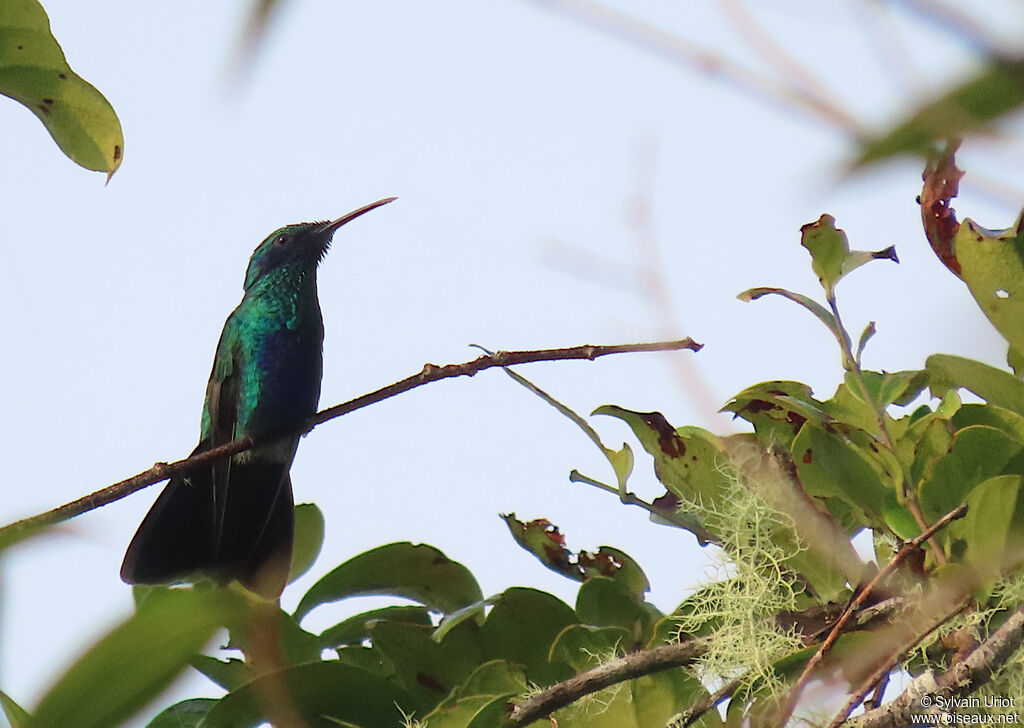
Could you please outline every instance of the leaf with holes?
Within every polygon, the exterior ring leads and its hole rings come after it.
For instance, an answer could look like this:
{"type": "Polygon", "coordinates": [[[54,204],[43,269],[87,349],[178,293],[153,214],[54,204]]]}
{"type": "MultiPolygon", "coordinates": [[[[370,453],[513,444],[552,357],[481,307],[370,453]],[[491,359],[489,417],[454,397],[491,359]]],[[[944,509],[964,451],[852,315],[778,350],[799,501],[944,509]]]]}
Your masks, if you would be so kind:
{"type": "Polygon", "coordinates": [[[981,309],[992,324],[1015,350],[1024,350],[1024,217],[1020,217],[1013,228],[1005,230],[987,230],[968,218],[962,222],[954,239],[954,250],[961,269],[961,276],[981,309]]]}

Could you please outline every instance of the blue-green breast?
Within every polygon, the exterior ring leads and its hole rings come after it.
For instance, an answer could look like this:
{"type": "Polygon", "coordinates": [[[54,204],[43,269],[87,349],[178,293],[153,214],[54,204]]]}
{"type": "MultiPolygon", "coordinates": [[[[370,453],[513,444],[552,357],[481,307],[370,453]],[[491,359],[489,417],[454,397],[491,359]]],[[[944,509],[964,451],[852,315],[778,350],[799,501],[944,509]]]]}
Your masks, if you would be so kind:
{"type": "MultiPolygon", "coordinates": [[[[283,430],[297,428],[316,411],[321,387],[324,328],[316,291],[315,269],[298,272],[285,269],[267,275],[248,291],[240,304],[227,320],[218,350],[212,379],[230,378],[237,393],[235,437],[250,436],[256,437],[283,430]]],[[[210,424],[209,412],[204,406],[202,436],[208,436],[210,424]]]]}

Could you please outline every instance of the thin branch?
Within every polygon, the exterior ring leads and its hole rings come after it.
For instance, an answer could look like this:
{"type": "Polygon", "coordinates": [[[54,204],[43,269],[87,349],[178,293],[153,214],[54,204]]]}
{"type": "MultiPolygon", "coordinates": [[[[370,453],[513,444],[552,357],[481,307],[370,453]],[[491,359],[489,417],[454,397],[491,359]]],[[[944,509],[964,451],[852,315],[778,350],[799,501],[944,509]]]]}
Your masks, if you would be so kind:
{"type": "Polygon", "coordinates": [[[894,669],[902,656],[912,649],[932,633],[961,612],[970,606],[970,598],[964,598],[956,607],[939,620],[933,623],[929,629],[914,637],[910,643],[898,647],[885,658],[879,666],[862,684],[854,693],[842,710],[837,713],[836,718],[829,724],[828,728],[837,728],[847,720],[851,712],[864,701],[868,694],[876,685],[880,681],[894,669]]]}
{"type": "Polygon", "coordinates": [[[671,728],[687,728],[709,711],[716,708],[720,703],[729,698],[743,685],[744,677],[739,677],[728,683],[713,694],[709,695],[701,701],[692,706],[681,714],[670,724],[671,728]]]}
{"type": "Polygon", "coordinates": [[[524,726],[541,719],[585,696],[622,682],[664,670],[688,665],[707,651],[703,642],[691,640],[627,654],[571,678],[523,700],[516,705],[511,715],[511,720],[514,724],[524,726]]]}
{"type": "MultiPolygon", "coordinates": [[[[302,430],[306,432],[329,420],[435,381],[462,376],[472,376],[483,369],[544,361],[594,359],[603,356],[622,353],[688,350],[699,351],[703,346],[688,338],[673,341],[605,346],[591,345],[552,349],[520,351],[501,351],[459,364],[443,365],[425,364],[419,373],[360,397],[318,412],[302,430]]],[[[148,486],[201,466],[252,449],[258,444],[251,438],[246,437],[172,463],[158,462],[148,470],[46,512],[0,527],[0,550],[34,534],[43,528],[59,523],[125,497],[148,486]]]]}
{"type": "Polygon", "coordinates": [[[841,634],[844,627],[873,592],[876,586],[886,578],[912,553],[923,543],[941,529],[953,521],[963,517],[967,512],[967,504],[962,504],[941,518],[934,524],[902,547],[876,574],[860,591],[848,605],[816,652],[808,662],[790,693],[778,722],[782,726],[788,721],[805,686],[814,670],[829,652],[841,634]]]}
{"type": "Polygon", "coordinates": [[[951,697],[970,693],[985,684],[998,669],[1024,643],[1024,605],[1015,611],[1002,625],[964,659],[936,678],[929,672],[917,678],[900,696],[887,705],[868,711],[844,724],[853,728],[896,728],[909,724],[911,713],[922,713],[920,700],[923,695],[951,697]]]}

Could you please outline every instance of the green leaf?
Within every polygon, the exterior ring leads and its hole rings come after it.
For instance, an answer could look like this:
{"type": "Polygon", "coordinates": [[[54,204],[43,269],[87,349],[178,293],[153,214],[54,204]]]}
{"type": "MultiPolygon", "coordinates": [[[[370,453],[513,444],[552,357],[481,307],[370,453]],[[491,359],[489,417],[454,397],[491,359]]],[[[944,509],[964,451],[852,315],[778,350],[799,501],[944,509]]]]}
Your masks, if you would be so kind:
{"type": "Polygon", "coordinates": [[[301,718],[317,726],[325,726],[324,719],[365,728],[393,728],[401,723],[403,714],[410,714],[418,707],[406,692],[386,678],[336,661],[323,661],[294,667],[264,675],[223,697],[211,710],[202,724],[202,728],[254,728],[268,720],[263,706],[275,704],[266,697],[280,694],[283,688],[291,706],[301,718]]]}
{"type": "Polygon", "coordinates": [[[801,244],[808,250],[812,257],[812,267],[829,300],[833,300],[835,287],[841,278],[868,262],[878,259],[887,259],[899,263],[894,247],[875,252],[850,250],[848,240],[844,231],[835,227],[835,219],[830,215],[824,214],[815,222],[806,224],[801,227],[801,244]]]}
{"type": "Polygon", "coordinates": [[[325,532],[325,522],[323,514],[319,507],[311,503],[295,505],[294,542],[291,565],[288,579],[288,583],[292,583],[306,573],[312,567],[319,555],[323,544],[325,532]]]}
{"type": "Polygon", "coordinates": [[[877,162],[892,156],[911,154],[927,157],[934,149],[938,141],[983,131],[988,124],[1017,109],[1024,101],[1024,61],[1014,58],[992,57],[980,72],[934,101],[925,105],[894,126],[885,134],[862,143],[859,155],[852,166],[858,167],[877,162]]]}
{"type": "Polygon", "coordinates": [[[1024,383],[1011,374],[974,360],[952,355],[937,354],[927,357],[926,370],[929,375],[929,386],[933,396],[942,396],[949,388],[964,388],[990,403],[1024,415],[1024,383]]]}
{"type": "Polygon", "coordinates": [[[413,624],[385,621],[372,623],[370,630],[373,646],[393,663],[397,681],[414,698],[421,709],[430,710],[449,695],[452,689],[464,681],[481,661],[477,626],[471,622],[464,622],[448,632],[440,643],[432,640],[432,628],[413,624]]]}
{"type": "Polygon", "coordinates": [[[978,425],[966,427],[955,433],[950,451],[947,455],[936,462],[932,475],[919,486],[919,501],[924,517],[932,523],[965,501],[968,495],[979,483],[1002,473],[1004,466],[1024,448],[1020,440],[992,427],[978,425]]]}
{"type": "Polygon", "coordinates": [[[566,665],[548,662],[548,653],[555,638],[566,626],[579,622],[574,611],[566,604],[550,594],[527,588],[511,588],[502,593],[479,633],[483,659],[501,659],[523,665],[530,681],[546,686],[571,676],[566,665]]]}
{"type": "Polygon", "coordinates": [[[373,595],[387,595],[403,597],[419,602],[430,609],[446,613],[480,600],[482,595],[479,585],[466,567],[449,559],[439,550],[429,545],[401,542],[382,546],[354,557],[325,575],[303,596],[295,613],[296,620],[301,620],[317,606],[354,596],[373,595]]]}
{"type": "Polygon", "coordinates": [[[1005,230],[986,230],[968,218],[961,223],[953,241],[957,261],[961,269],[960,274],[979,306],[993,325],[1006,339],[1014,350],[1024,350],[1024,217],[1019,217],[1013,228],[1005,230]]]}
{"type": "Polygon", "coordinates": [[[26,711],[4,692],[0,690],[0,706],[9,723],[11,728],[27,728],[30,723],[31,717],[26,711]]]}
{"type": "Polygon", "coordinates": [[[859,523],[865,526],[878,526],[882,524],[882,507],[888,489],[879,468],[862,449],[836,435],[816,427],[805,426],[793,442],[792,451],[797,467],[800,481],[809,495],[824,499],[837,498],[853,507],[859,523]]]}
{"type": "Polygon", "coordinates": [[[124,142],[120,123],[111,105],[97,89],[73,72],[66,62],[63,52],[51,32],[48,18],[42,6],[35,0],[0,0],[0,93],[22,103],[40,119],[62,151],[76,163],[87,169],[106,172],[109,178],[119,167],[123,158],[124,142]]]}
{"type": "Polygon", "coordinates": [[[1002,574],[1011,572],[1020,566],[1024,552],[1024,489],[1022,485],[1024,478],[1018,474],[995,476],[977,485],[967,498],[968,512],[963,519],[950,525],[949,529],[951,536],[964,540],[966,545],[965,560],[983,575],[982,580],[990,583],[1002,574]]]}
{"type": "Polygon", "coordinates": [[[614,626],[623,628],[629,641],[622,645],[627,649],[644,644],[651,639],[655,620],[660,617],[645,607],[645,603],[627,592],[621,585],[610,579],[597,577],[586,580],[577,594],[576,611],[581,622],[587,625],[598,627],[614,626]]]}
{"type": "Polygon", "coordinates": [[[146,728],[198,728],[211,709],[219,702],[215,699],[199,698],[186,700],[173,705],[162,712],[147,724],[146,728]]]}
{"type": "Polygon", "coordinates": [[[801,227],[801,245],[807,249],[812,257],[812,267],[828,297],[832,297],[834,287],[842,275],[843,263],[849,252],[848,240],[845,232],[835,227],[835,220],[831,215],[823,214],[816,223],[808,223],[801,227]]]}
{"type": "Polygon", "coordinates": [[[430,626],[432,622],[428,609],[420,606],[390,606],[364,612],[353,616],[323,631],[320,636],[320,647],[333,648],[361,643],[369,638],[369,624],[379,620],[388,620],[430,626]]]}
{"type": "Polygon", "coordinates": [[[44,696],[34,712],[30,726],[49,728],[53,726],[74,726],[78,728],[96,728],[118,724],[132,715],[162,691],[212,636],[217,629],[242,612],[243,605],[236,596],[224,590],[165,590],[152,593],[139,607],[136,613],[109,633],[76,662],[44,696]]]}

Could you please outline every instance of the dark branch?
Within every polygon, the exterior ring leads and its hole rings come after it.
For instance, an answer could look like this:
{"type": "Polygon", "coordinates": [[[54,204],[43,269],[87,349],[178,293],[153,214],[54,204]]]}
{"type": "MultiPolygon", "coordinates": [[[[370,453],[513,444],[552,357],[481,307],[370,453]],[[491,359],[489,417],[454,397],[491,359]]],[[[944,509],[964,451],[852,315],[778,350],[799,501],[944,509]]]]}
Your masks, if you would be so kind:
{"type": "MultiPolygon", "coordinates": [[[[427,363],[419,373],[360,397],[318,412],[303,430],[308,431],[329,420],[435,381],[462,376],[472,376],[483,369],[544,361],[592,359],[618,353],[688,350],[698,351],[703,347],[689,338],[675,341],[605,346],[586,345],[565,348],[523,351],[501,351],[459,364],[440,366],[427,363]]],[[[254,448],[258,444],[250,438],[242,438],[219,447],[172,463],[158,463],[148,470],[46,512],[0,527],[0,550],[33,535],[44,528],[64,521],[125,497],[148,486],[195,468],[254,448]]]]}
{"type": "Polygon", "coordinates": [[[842,630],[879,584],[886,578],[912,553],[941,529],[953,521],[964,517],[967,512],[967,504],[961,504],[941,518],[935,523],[901,548],[890,561],[881,568],[848,605],[816,652],[808,662],[790,693],[779,718],[779,725],[787,723],[805,686],[814,670],[829,652],[841,634],[842,630]]]}
{"type": "Polygon", "coordinates": [[[512,712],[511,721],[517,725],[524,726],[541,719],[585,696],[622,682],[656,672],[688,665],[707,651],[703,643],[691,640],[674,644],[664,645],[619,657],[553,686],[518,703],[512,712]]]}
{"type": "Polygon", "coordinates": [[[929,672],[916,679],[901,695],[887,705],[869,711],[843,724],[852,728],[896,728],[909,724],[911,713],[918,714],[924,712],[920,699],[923,695],[949,697],[968,694],[985,684],[991,677],[1024,642],[1024,605],[1009,617],[994,633],[971,652],[967,657],[936,677],[929,672]]]}

